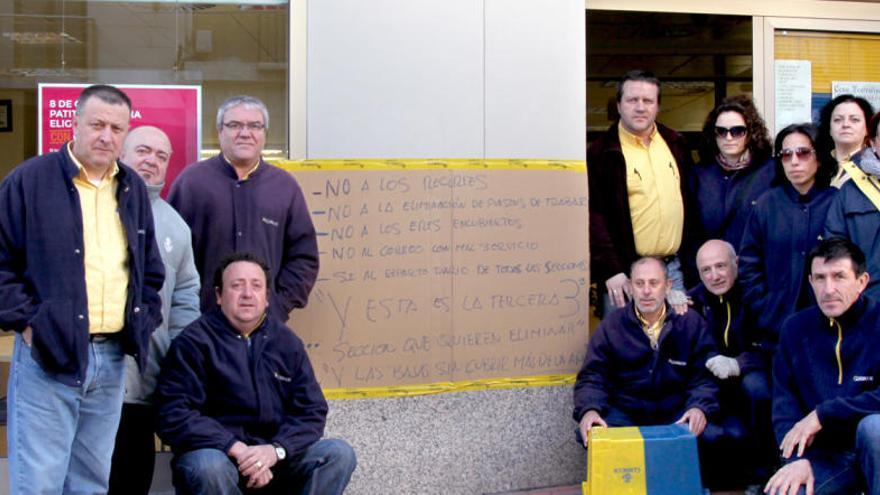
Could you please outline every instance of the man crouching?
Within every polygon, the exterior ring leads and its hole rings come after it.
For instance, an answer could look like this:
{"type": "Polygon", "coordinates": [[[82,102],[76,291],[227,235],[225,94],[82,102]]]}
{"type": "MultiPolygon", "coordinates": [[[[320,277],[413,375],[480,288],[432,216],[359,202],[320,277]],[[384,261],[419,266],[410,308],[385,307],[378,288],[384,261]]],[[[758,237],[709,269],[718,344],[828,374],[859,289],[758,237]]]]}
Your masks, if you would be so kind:
{"type": "Polygon", "coordinates": [[[643,257],[632,264],[630,276],[634,300],[604,319],[591,339],[583,366],[578,374],[574,391],[574,419],[579,422],[579,431],[585,446],[588,432],[594,426],[641,426],[684,422],[695,436],[700,436],[707,423],[707,418],[718,409],[716,397],[718,387],[705,365],[707,358],[714,353],[714,347],[706,322],[695,311],[680,315],[670,310],[666,302],[666,295],[672,285],[667,276],[665,264],[657,258],[643,257]]]}
{"type": "Polygon", "coordinates": [[[864,493],[868,495],[880,495],[880,352],[880,304],[863,294],[869,280],[864,253],[854,244],[843,238],[833,238],[821,241],[808,255],[809,281],[819,304],[794,314],[783,323],[773,365],[773,425],[785,465],[767,482],[764,492],[772,495],[864,493]]]}
{"type": "Polygon", "coordinates": [[[354,450],[343,440],[322,440],[328,407],[300,339],[280,321],[267,313],[268,268],[265,262],[248,253],[233,253],[222,262],[215,273],[214,283],[218,305],[189,326],[172,343],[158,382],[158,434],[174,451],[173,470],[174,484],[179,493],[240,493],[245,490],[269,487],[271,491],[312,494],[342,494],[356,465],[354,450]]]}

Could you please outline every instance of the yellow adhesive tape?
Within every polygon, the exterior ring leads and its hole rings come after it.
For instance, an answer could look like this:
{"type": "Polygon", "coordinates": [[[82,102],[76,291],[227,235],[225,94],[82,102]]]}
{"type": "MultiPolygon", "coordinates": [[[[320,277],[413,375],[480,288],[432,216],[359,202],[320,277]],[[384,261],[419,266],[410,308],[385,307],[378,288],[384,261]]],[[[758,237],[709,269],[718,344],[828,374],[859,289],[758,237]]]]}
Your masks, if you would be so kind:
{"type": "Polygon", "coordinates": [[[329,400],[338,400],[372,398],[406,397],[410,396],[427,395],[451,392],[474,391],[500,389],[555,386],[570,386],[575,383],[575,374],[567,374],[565,375],[548,375],[528,377],[505,378],[455,382],[442,382],[405,386],[373,387],[341,388],[324,390],[325,397],[329,400]]]}
{"type": "Polygon", "coordinates": [[[586,161],[570,160],[523,159],[321,159],[319,160],[271,160],[273,164],[285,170],[293,172],[307,171],[378,170],[418,170],[463,169],[550,170],[568,171],[578,173],[586,173],[586,161]]]}

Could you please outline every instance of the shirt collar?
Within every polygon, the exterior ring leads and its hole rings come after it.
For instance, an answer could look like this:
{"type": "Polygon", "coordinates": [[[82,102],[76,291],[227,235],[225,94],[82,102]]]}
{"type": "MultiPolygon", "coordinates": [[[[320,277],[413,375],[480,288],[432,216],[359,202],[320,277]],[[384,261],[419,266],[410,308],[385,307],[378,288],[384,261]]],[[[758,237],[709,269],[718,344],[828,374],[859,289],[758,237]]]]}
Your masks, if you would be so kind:
{"type": "Polygon", "coordinates": [[[861,148],[854,151],[844,157],[840,158],[837,157],[836,149],[832,149],[830,153],[831,155],[838,163],[844,161],[852,161],[853,156],[861,152],[865,148],[861,148]]]}
{"type": "MultiPolygon", "coordinates": [[[[618,129],[620,140],[626,142],[631,145],[645,147],[642,139],[638,136],[628,131],[623,125],[622,121],[618,121],[618,129]]],[[[655,140],[659,134],[657,124],[654,123],[650,136],[651,143],[655,140]]]]}
{"type": "Polygon", "coordinates": [[[149,184],[145,184],[150,200],[155,200],[159,198],[162,190],[164,186],[164,181],[163,183],[156,185],[149,184]]]}
{"type": "Polygon", "coordinates": [[[264,312],[263,314],[257,323],[251,330],[246,333],[243,334],[244,337],[249,337],[262,326],[267,316],[267,312],[264,312]]]}
{"type": "MultiPolygon", "coordinates": [[[[262,161],[262,156],[253,167],[249,170],[244,175],[240,180],[248,180],[252,174],[256,172],[262,161]]],[[[221,153],[223,159],[233,170],[237,174],[237,170],[230,160],[221,153]]]]}
{"type": "Polygon", "coordinates": [[[653,325],[647,321],[647,320],[641,313],[635,304],[633,305],[636,317],[642,326],[642,327],[646,329],[654,327],[661,327],[665,323],[666,313],[666,304],[664,303],[661,307],[661,312],[660,316],[657,321],[653,325]]]}
{"type": "Polygon", "coordinates": [[[829,325],[833,325],[835,321],[839,322],[845,329],[856,325],[864,313],[868,305],[864,294],[860,294],[856,301],[841,315],[837,318],[829,317],[825,318],[829,321],[829,325]]]}
{"type": "MultiPolygon", "coordinates": [[[[69,141],[67,148],[67,151],[72,161],[76,166],[79,172],[78,177],[88,182],[92,182],[84,166],[77,158],[72,151],[73,141],[69,141]]],[[[117,175],[119,171],[118,162],[114,161],[112,168],[102,177],[101,182],[105,179],[111,179],[117,175]]]]}

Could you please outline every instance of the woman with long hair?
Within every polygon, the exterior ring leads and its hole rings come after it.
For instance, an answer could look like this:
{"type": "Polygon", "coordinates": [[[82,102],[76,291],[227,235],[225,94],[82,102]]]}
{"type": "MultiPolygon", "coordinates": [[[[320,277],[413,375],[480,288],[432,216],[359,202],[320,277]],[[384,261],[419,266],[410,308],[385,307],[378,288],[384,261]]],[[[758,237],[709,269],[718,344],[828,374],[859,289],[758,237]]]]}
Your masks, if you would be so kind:
{"type": "Polygon", "coordinates": [[[692,185],[693,196],[697,202],[702,235],[698,245],[709,239],[723,239],[735,246],[739,246],[752,203],[770,187],[774,172],[771,142],[764,122],[750,97],[740,95],[728,98],[710,112],[704,122],[699,151],[701,160],[694,170],[692,185]]]}
{"type": "Polygon", "coordinates": [[[806,255],[817,243],[823,231],[829,208],[838,191],[829,185],[837,167],[830,154],[817,153],[818,130],[811,124],[792,124],[780,131],[775,140],[776,160],[774,186],[758,198],[747,224],[739,253],[740,265],[739,280],[743,289],[743,299],[756,319],[758,327],[772,349],[777,340],[779,328],[786,317],[813,303],[813,294],[809,289],[804,271],[806,255]]]}

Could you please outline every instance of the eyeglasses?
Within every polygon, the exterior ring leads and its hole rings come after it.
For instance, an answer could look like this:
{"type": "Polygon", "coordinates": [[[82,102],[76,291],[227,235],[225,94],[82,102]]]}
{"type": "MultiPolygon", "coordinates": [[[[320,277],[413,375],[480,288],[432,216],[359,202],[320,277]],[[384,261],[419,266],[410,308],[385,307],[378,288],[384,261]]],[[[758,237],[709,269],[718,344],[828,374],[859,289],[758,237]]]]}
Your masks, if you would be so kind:
{"type": "Polygon", "coordinates": [[[747,131],[747,126],[733,126],[729,128],[721,126],[715,126],[715,133],[718,138],[723,138],[729,134],[732,138],[737,139],[742,137],[746,135],[747,131]]]}
{"type": "Polygon", "coordinates": [[[223,123],[222,126],[234,132],[239,132],[245,128],[252,132],[257,132],[261,131],[265,129],[265,124],[258,122],[252,122],[244,123],[236,121],[232,121],[223,123]]]}
{"type": "Polygon", "coordinates": [[[798,160],[804,160],[811,156],[815,151],[813,148],[801,147],[796,148],[787,148],[780,150],[777,155],[783,163],[791,162],[793,156],[797,156],[798,160]]]}

